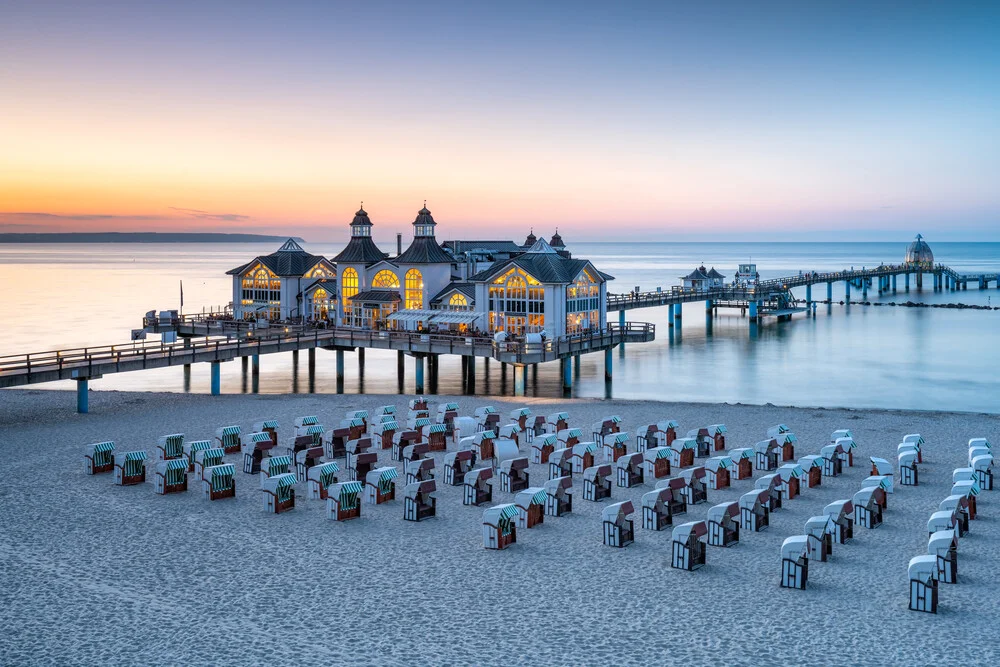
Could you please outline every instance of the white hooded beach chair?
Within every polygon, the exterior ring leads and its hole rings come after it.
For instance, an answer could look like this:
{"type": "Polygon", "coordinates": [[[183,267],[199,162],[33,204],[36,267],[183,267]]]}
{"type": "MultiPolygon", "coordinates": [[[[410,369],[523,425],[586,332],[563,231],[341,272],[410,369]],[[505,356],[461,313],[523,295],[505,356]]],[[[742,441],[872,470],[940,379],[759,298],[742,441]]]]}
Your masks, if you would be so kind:
{"type": "Polygon", "coordinates": [[[869,486],[862,489],[855,494],[852,501],[855,512],[855,523],[860,526],[871,529],[876,528],[882,524],[882,504],[879,500],[880,495],[884,498],[884,490],[878,486],[869,486]]]}
{"type": "Polygon", "coordinates": [[[571,458],[573,473],[577,473],[581,474],[588,468],[594,465],[597,449],[597,442],[582,442],[573,446],[571,458]]]}
{"type": "Polygon", "coordinates": [[[491,507],[485,510],[483,516],[483,543],[485,549],[504,549],[516,542],[516,523],[518,512],[516,505],[508,503],[491,507]]]}
{"type": "Polygon", "coordinates": [[[993,490],[994,486],[993,477],[993,455],[982,455],[975,457],[972,461],[972,468],[975,473],[980,488],[984,490],[993,490]]]}
{"type": "Polygon", "coordinates": [[[560,431],[568,429],[569,427],[568,423],[569,417],[567,412],[556,412],[546,416],[546,433],[551,434],[556,434],[560,431]]]}
{"type": "Polygon", "coordinates": [[[547,464],[550,454],[558,447],[558,440],[556,434],[548,434],[534,438],[531,447],[531,455],[532,463],[541,464],[547,464]]]}
{"type": "Polygon", "coordinates": [[[831,523],[831,519],[827,514],[810,517],[805,523],[804,532],[807,537],[808,555],[809,560],[817,560],[824,563],[832,553],[833,537],[831,523]]]}
{"type": "Polygon", "coordinates": [[[643,453],[635,452],[624,455],[616,461],[616,475],[617,485],[621,488],[629,488],[643,484],[644,480],[644,474],[643,453]]]}
{"type": "Polygon", "coordinates": [[[650,448],[658,446],[657,423],[650,423],[637,428],[635,432],[636,451],[641,453],[650,448]]]}
{"type": "Polygon", "coordinates": [[[670,509],[671,516],[679,516],[687,513],[688,507],[686,490],[687,486],[687,481],[681,477],[676,477],[658,481],[655,486],[657,489],[666,488],[671,490],[670,509]]]}
{"type": "Polygon", "coordinates": [[[596,502],[611,497],[611,478],[612,470],[611,465],[607,463],[588,467],[583,473],[583,499],[596,502]]]}
{"type": "Polygon", "coordinates": [[[707,495],[706,472],[704,467],[698,466],[680,471],[680,478],[684,480],[686,486],[682,490],[682,495],[689,506],[707,502],[707,495]]]}
{"type": "Polygon", "coordinates": [[[517,527],[522,528],[531,528],[544,522],[545,507],[547,496],[545,489],[541,487],[530,487],[516,494],[514,503],[518,511],[517,527]]]}
{"type": "Polygon", "coordinates": [[[673,449],[669,447],[652,447],[647,449],[642,453],[645,478],[652,482],[659,479],[669,478],[671,474],[671,463],[675,458],[675,453],[673,449]]]}
{"type": "Polygon", "coordinates": [[[572,478],[568,476],[547,480],[544,487],[546,494],[545,514],[549,516],[561,516],[572,511],[572,501],[573,489],[572,478]]]}
{"type": "Polygon", "coordinates": [[[215,433],[215,443],[218,448],[222,448],[226,454],[230,454],[239,453],[241,449],[240,437],[241,429],[239,425],[232,425],[219,428],[215,433]]]}
{"type": "Polygon", "coordinates": [[[840,544],[844,544],[853,537],[854,515],[855,515],[853,503],[850,499],[843,499],[832,502],[825,506],[824,510],[824,514],[829,517],[831,522],[829,527],[832,531],[833,539],[840,544]]]}
{"type": "Polygon", "coordinates": [[[331,461],[314,466],[308,469],[307,474],[307,486],[309,498],[313,500],[326,500],[329,496],[330,488],[339,482],[338,475],[340,471],[339,465],[335,462],[331,461]]]}
{"type": "Polygon", "coordinates": [[[769,500],[769,509],[772,513],[782,507],[782,501],[785,495],[784,489],[785,485],[781,478],[777,473],[762,476],[755,481],[755,489],[760,490],[767,491],[769,500]]]}
{"type": "Polygon", "coordinates": [[[257,422],[253,424],[252,432],[263,432],[268,434],[271,438],[272,442],[275,447],[278,445],[278,436],[279,422],[276,420],[270,419],[257,422]]]}
{"type": "Polygon", "coordinates": [[[705,521],[692,521],[674,527],[672,533],[672,552],[671,567],[684,570],[692,571],[705,565],[706,559],[707,526],[705,521]]]}
{"type": "Polygon", "coordinates": [[[87,474],[92,475],[114,471],[115,465],[115,459],[114,455],[115,445],[114,441],[105,441],[86,445],[84,456],[87,474]]]}
{"type": "Polygon", "coordinates": [[[188,491],[188,467],[187,460],[183,458],[157,461],[155,476],[155,492],[162,495],[188,491]]]}
{"type": "Polygon", "coordinates": [[[568,428],[557,433],[557,439],[560,444],[556,447],[570,448],[582,441],[582,430],[578,428],[568,428]]]}
{"type": "Polygon", "coordinates": [[[838,454],[842,462],[842,466],[853,467],[853,451],[857,448],[857,444],[852,437],[848,437],[844,438],[839,438],[834,444],[841,446],[838,454]]]}
{"type": "Polygon", "coordinates": [[[668,419],[657,422],[656,438],[657,438],[656,446],[660,446],[671,447],[678,434],[679,424],[676,420],[668,419]]]}
{"type": "Polygon", "coordinates": [[[634,542],[634,525],[631,516],[634,512],[632,501],[623,501],[606,506],[602,511],[603,533],[603,543],[608,546],[622,548],[634,542]]]}
{"type": "Polygon", "coordinates": [[[696,452],[698,457],[705,457],[709,456],[714,452],[724,451],[726,447],[725,433],[728,431],[724,424],[713,424],[708,426],[690,430],[686,436],[695,439],[697,444],[696,452]]]}
{"type": "Polygon", "coordinates": [[[435,460],[428,458],[409,460],[404,463],[404,471],[405,485],[409,485],[428,480],[434,479],[435,473],[435,460]]]}
{"type": "MultiPolygon", "coordinates": [[[[395,433],[393,437],[392,450],[391,457],[393,461],[403,461],[406,448],[412,445],[420,443],[419,433],[414,430],[402,430],[395,433]]],[[[427,451],[430,450],[428,445],[427,451]]]]}
{"type": "Polygon", "coordinates": [[[365,478],[365,501],[369,504],[376,505],[384,503],[395,499],[396,481],[398,474],[396,467],[380,467],[370,471],[365,478]]]}
{"type": "Polygon", "coordinates": [[[965,495],[968,501],[969,519],[974,521],[977,517],[977,498],[980,492],[980,488],[977,481],[973,480],[960,480],[954,482],[951,491],[951,495],[958,494],[965,495]]]}
{"type": "Polygon", "coordinates": [[[444,484],[452,486],[459,486],[464,484],[464,477],[467,472],[470,471],[475,463],[475,454],[470,450],[461,450],[449,453],[445,456],[444,463],[444,484]]]}
{"type": "Polygon", "coordinates": [[[734,448],[728,452],[728,456],[732,460],[734,465],[732,476],[735,480],[751,479],[753,475],[753,463],[756,454],[753,448],[734,448]]]}
{"type": "Polygon", "coordinates": [[[444,424],[431,424],[424,429],[426,442],[427,442],[431,451],[447,451],[447,426],[444,424]]]}
{"type": "Polygon", "coordinates": [[[259,476],[262,490],[264,488],[264,484],[268,478],[282,474],[290,473],[292,464],[292,460],[290,456],[266,457],[262,462],[259,476]]]}
{"type": "Polygon", "coordinates": [[[479,506],[492,501],[493,491],[492,482],[493,472],[492,468],[479,468],[470,471],[464,476],[463,505],[479,506]]]}
{"type": "Polygon", "coordinates": [[[436,483],[432,478],[407,484],[403,489],[404,503],[404,520],[417,522],[427,518],[436,516],[436,483]]]}
{"type": "Polygon", "coordinates": [[[157,460],[162,461],[178,459],[182,458],[184,454],[184,434],[181,433],[162,436],[158,439],[157,448],[157,460]]]}
{"type": "Polygon", "coordinates": [[[676,438],[669,447],[671,451],[671,466],[675,468],[683,468],[693,466],[697,447],[696,439],[684,437],[685,438],[676,438]]]}
{"type": "Polygon", "coordinates": [[[142,483],[146,481],[146,465],[147,455],[144,450],[135,450],[137,451],[118,452],[114,452],[114,462],[115,484],[122,486],[134,485],[142,483]]]}
{"type": "Polygon", "coordinates": [[[473,415],[477,423],[477,431],[493,430],[499,427],[500,419],[500,415],[494,406],[483,406],[476,409],[473,415]]]}
{"type": "Polygon", "coordinates": [[[505,439],[497,439],[494,443],[494,456],[492,460],[492,465],[495,471],[503,461],[517,458],[524,458],[521,453],[517,445],[513,440],[505,439]]]}
{"type": "Polygon", "coordinates": [[[429,444],[425,442],[420,442],[407,445],[403,449],[401,457],[402,462],[421,460],[429,457],[429,444]]]}
{"type": "Polygon", "coordinates": [[[572,448],[565,448],[561,449],[557,449],[550,454],[548,463],[549,469],[549,480],[564,476],[571,476],[573,472],[573,467],[572,458],[573,452],[572,448]]]}
{"type": "Polygon", "coordinates": [[[900,474],[900,484],[904,486],[918,486],[917,451],[911,450],[898,454],[897,458],[900,474]]]}
{"type": "Polygon", "coordinates": [[[782,489],[784,500],[790,500],[799,496],[801,492],[801,482],[804,475],[803,469],[797,464],[792,463],[779,466],[775,473],[781,478],[783,484],[782,489]]]}
{"type": "Polygon", "coordinates": [[[621,431],[620,425],[622,421],[620,417],[615,415],[605,417],[602,421],[592,424],[592,441],[602,443],[605,436],[612,433],[617,433],[621,431]]]}
{"type": "Polygon", "coordinates": [[[398,423],[394,420],[378,423],[373,426],[373,434],[378,447],[383,450],[392,448],[395,434],[399,430],[398,423]]]}
{"type": "Polygon", "coordinates": [[[213,447],[206,449],[198,450],[194,452],[195,460],[195,469],[194,473],[196,478],[200,479],[204,478],[204,471],[209,467],[220,465],[224,462],[224,457],[225,453],[222,448],[213,447]]]}
{"type": "Polygon", "coordinates": [[[729,547],[739,542],[740,520],[741,510],[737,502],[727,502],[711,507],[708,511],[707,517],[708,537],[708,544],[712,546],[729,547]]]}
{"type": "Polygon", "coordinates": [[[284,512],[293,508],[295,504],[295,490],[296,476],[290,472],[272,476],[263,481],[262,487],[263,503],[265,511],[276,514],[284,512]]]}
{"type": "Polygon", "coordinates": [[[821,486],[822,482],[823,466],[823,457],[816,455],[809,455],[799,458],[798,465],[802,468],[803,472],[802,485],[807,488],[813,488],[821,486]]]}
{"type": "Polygon", "coordinates": [[[767,438],[774,438],[782,434],[787,433],[792,431],[787,425],[783,424],[778,424],[767,429],[766,434],[767,438]]]}
{"type": "Polygon", "coordinates": [[[928,542],[927,553],[936,557],[936,563],[937,569],[936,578],[943,583],[957,583],[957,561],[958,539],[953,530],[944,530],[930,534],[928,542]]]}
{"type": "Polygon", "coordinates": [[[214,446],[211,440],[197,440],[193,441],[185,441],[184,446],[185,458],[187,459],[189,472],[195,472],[195,462],[196,452],[210,449],[214,446]]]}
{"type": "Polygon", "coordinates": [[[522,430],[526,430],[529,425],[529,420],[533,412],[527,407],[519,407],[521,408],[516,408],[510,411],[509,416],[510,420],[522,430]]]}
{"type": "Polygon", "coordinates": [[[456,441],[462,438],[474,436],[478,429],[478,425],[476,421],[473,417],[465,416],[459,416],[454,419],[454,428],[453,437],[456,441]]]}
{"type": "Polygon", "coordinates": [[[263,459],[271,456],[271,451],[275,446],[270,434],[265,432],[254,432],[240,435],[243,464],[243,472],[247,474],[257,474],[260,472],[263,459]]]}
{"type": "Polygon", "coordinates": [[[940,510],[932,513],[927,522],[927,531],[929,537],[937,532],[946,531],[954,535],[956,539],[960,537],[959,532],[959,523],[955,512],[950,510],[946,511],[940,510]]]}
{"type": "Polygon", "coordinates": [[[515,493],[523,490],[529,488],[529,460],[525,457],[518,457],[502,460],[499,467],[499,472],[501,491],[509,493],[515,493]]]}
{"type": "Polygon", "coordinates": [[[630,435],[626,432],[617,432],[604,436],[602,448],[604,457],[603,459],[605,463],[616,463],[619,458],[627,453],[627,443],[630,435]]]}
{"type": "Polygon", "coordinates": [[[641,499],[643,528],[647,530],[660,531],[673,524],[672,519],[671,505],[673,498],[673,490],[668,487],[663,487],[643,494],[641,499]]]}
{"type": "MultiPolygon", "coordinates": [[[[235,466],[231,464],[220,464],[203,467],[201,477],[203,494],[211,501],[235,497],[235,466]]],[[[222,448],[207,450],[207,452],[222,451],[222,448]]]]}
{"type": "Polygon", "coordinates": [[[734,468],[734,464],[731,458],[727,455],[709,457],[705,463],[706,479],[707,487],[712,490],[721,490],[730,487],[731,475],[730,471],[734,468]]]}
{"type": "Polygon", "coordinates": [[[742,529],[760,533],[769,526],[770,504],[770,492],[766,490],[757,490],[743,494],[738,501],[740,509],[740,524],[742,529]]]}
{"type": "Polygon", "coordinates": [[[969,511],[968,500],[966,496],[958,494],[954,494],[947,497],[939,503],[939,511],[945,511],[952,512],[956,518],[958,533],[958,537],[963,537],[969,532],[969,511]]]}
{"type": "MultiPolygon", "coordinates": [[[[874,475],[866,478],[862,482],[862,486],[878,485],[888,494],[893,493],[893,477],[888,475],[874,475]]],[[[883,509],[887,509],[887,505],[883,503],[883,509]]]]}
{"type": "Polygon", "coordinates": [[[780,455],[780,448],[777,439],[773,438],[757,442],[754,446],[755,458],[755,466],[758,471],[770,471],[774,470],[778,467],[780,455]]]}
{"type": "Polygon", "coordinates": [[[522,445],[522,441],[526,446],[527,442],[523,429],[515,423],[511,424],[506,424],[499,427],[498,439],[506,439],[515,443],[519,449],[522,445]]]}
{"type": "Polygon", "coordinates": [[[902,444],[906,444],[913,445],[916,449],[918,453],[917,463],[923,463],[922,454],[922,447],[926,442],[920,434],[908,434],[903,437],[902,444]]]}
{"type": "Polygon", "coordinates": [[[834,477],[842,474],[843,466],[843,460],[841,456],[844,451],[842,445],[836,444],[827,445],[821,448],[821,455],[823,459],[823,476],[834,477]]]}
{"type": "Polygon", "coordinates": [[[781,549],[782,567],[780,584],[782,588],[788,588],[804,590],[807,584],[808,574],[808,535],[798,535],[786,538],[783,542],[781,549]]]}
{"type": "Polygon", "coordinates": [[[364,482],[354,480],[352,481],[334,483],[328,489],[326,500],[326,518],[337,521],[345,521],[361,517],[361,498],[364,491],[364,482]]]}
{"type": "Polygon", "coordinates": [[[494,431],[490,430],[482,431],[476,433],[472,440],[473,448],[477,461],[482,462],[494,458],[495,454],[494,443],[497,437],[494,431]]]}
{"type": "Polygon", "coordinates": [[[920,555],[911,559],[908,566],[908,572],[910,588],[909,610],[932,613],[937,613],[938,595],[938,581],[936,577],[937,568],[936,557],[932,555],[920,555]]]}
{"type": "Polygon", "coordinates": [[[870,457],[871,465],[871,476],[893,476],[893,468],[891,463],[886,459],[878,457],[870,457]]]}

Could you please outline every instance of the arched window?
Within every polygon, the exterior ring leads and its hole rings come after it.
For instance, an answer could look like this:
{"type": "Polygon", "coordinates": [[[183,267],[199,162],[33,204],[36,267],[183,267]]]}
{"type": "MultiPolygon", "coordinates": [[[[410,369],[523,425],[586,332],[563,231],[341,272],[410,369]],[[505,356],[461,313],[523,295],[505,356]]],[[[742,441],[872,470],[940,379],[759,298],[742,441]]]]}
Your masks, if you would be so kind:
{"type": "Polygon", "coordinates": [[[330,295],[324,288],[319,288],[314,291],[312,299],[313,304],[312,313],[314,319],[328,319],[330,307],[330,295]]]}
{"type": "Polygon", "coordinates": [[[393,272],[389,270],[380,270],[374,277],[372,281],[372,288],[393,289],[397,289],[401,286],[397,275],[393,272]]]}
{"type": "Polygon", "coordinates": [[[242,305],[250,307],[244,311],[255,315],[271,311],[268,309],[262,309],[261,306],[279,304],[281,297],[280,293],[281,285],[280,279],[259,262],[243,276],[242,283],[242,305]]]}
{"type": "Polygon", "coordinates": [[[575,282],[567,287],[566,326],[568,333],[601,327],[600,316],[600,285],[596,278],[585,268],[575,282]]]}
{"type": "Polygon", "coordinates": [[[343,270],[341,277],[341,293],[343,302],[346,306],[350,304],[350,300],[358,293],[359,285],[358,273],[354,268],[348,267],[343,270]]]}
{"type": "Polygon", "coordinates": [[[416,269],[410,269],[405,275],[405,305],[406,309],[423,309],[423,286],[422,275],[420,271],[416,269]]]}
{"type": "Polygon", "coordinates": [[[489,290],[490,325],[492,330],[504,330],[515,333],[536,332],[544,329],[544,288],[536,279],[519,269],[513,269],[494,280],[489,290]]]}
{"type": "Polygon", "coordinates": [[[307,278],[328,278],[333,277],[333,274],[320,262],[307,272],[304,277],[307,278]]]}
{"type": "Polygon", "coordinates": [[[449,306],[454,307],[468,307],[468,301],[465,295],[460,293],[456,293],[452,295],[449,301],[449,306]]]}

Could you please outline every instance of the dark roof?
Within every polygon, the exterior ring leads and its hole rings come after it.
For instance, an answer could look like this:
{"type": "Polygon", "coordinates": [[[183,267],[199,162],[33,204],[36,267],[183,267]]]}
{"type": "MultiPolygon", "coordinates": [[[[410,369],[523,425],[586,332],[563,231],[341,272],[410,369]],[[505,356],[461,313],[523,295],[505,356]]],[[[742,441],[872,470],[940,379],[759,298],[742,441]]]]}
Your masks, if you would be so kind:
{"type": "Polygon", "coordinates": [[[354,302],[375,303],[388,303],[397,302],[402,299],[397,291],[382,289],[374,289],[360,292],[355,295],[350,299],[354,302]]]}
{"type": "Polygon", "coordinates": [[[537,241],[537,237],[533,233],[533,229],[529,231],[529,235],[527,236],[525,241],[522,247],[531,247],[537,241]]]}
{"type": "MultiPolygon", "coordinates": [[[[549,252],[547,253],[526,253],[496,264],[488,269],[478,273],[470,278],[469,282],[479,282],[486,281],[497,274],[507,270],[512,266],[517,266],[542,283],[571,283],[590,262],[582,259],[567,259],[558,254],[549,252]]],[[[598,271],[603,279],[611,278],[598,271]]]]}
{"type": "Polygon", "coordinates": [[[356,263],[369,265],[387,258],[388,254],[380,251],[373,239],[369,236],[352,236],[351,240],[343,250],[331,260],[336,263],[356,263]]]}
{"type": "Polygon", "coordinates": [[[442,243],[442,246],[458,253],[476,250],[494,253],[504,253],[513,254],[522,252],[522,248],[512,241],[498,240],[449,240],[442,243]]]}
{"type": "Polygon", "coordinates": [[[554,248],[564,248],[565,245],[562,239],[557,230],[555,234],[554,234],[548,244],[554,248]]]}
{"type": "Polygon", "coordinates": [[[356,213],[351,223],[351,226],[374,226],[370,219],[367,212],[363,209],[363,205],[356,213]]]}
{"type": "Polygon", "coordinates": [[[707,274],[709,278],[718,279],[723,279],[726,277],[717,271],[713,266],[707,274]]]}
{"type": "Polygon", "coordinates": [[[322,288],[333,294],[337,294],[337,281],[334,279],[322,279],[310,285],[302,291],[303,293],[310,292],[318,288],[322,288]]]}
{"type": "Polygon", "coordinates": [[[475,302],[475,285],[467,282],[452,282],[433,297],[431,298],[430,302],[436,302],[440,300],[447,294],[453,291],[457,291],[466,296],[470,304],[475,302]]]}
{"type": "Polygon", "coordinates": [[[709,276],[704,272],[704,267],[699,268],[701,269],[696,269],[686,276],[682,276],[682,280],[708,280],[709,276]]]}
{"type": "Polygon", "coordinates": [[[440,247],[432,236],[421,236],[414,238],[409,247],[392,261],[398,264],[430,264],[442,263],[453,264],[456,259],[440,247]]]}
{"type": "Polygon", "coordinates": [[[279,250],[269,255],[256,257],[252,261],[228,271],[227,275],[240,275],[254,264],[260,262],[278,276],[285,277],[302,277],[309,269],[326,258],[319,255],[313,255],[305,251],[290,238],[279,250]]]}
{"type": "Polygon", "coordinates": [[[425,205],[418,213],[412,225],[427,225],[436,226],[436,223],[433,218],[430,211],[427,209],[425,205]]]}

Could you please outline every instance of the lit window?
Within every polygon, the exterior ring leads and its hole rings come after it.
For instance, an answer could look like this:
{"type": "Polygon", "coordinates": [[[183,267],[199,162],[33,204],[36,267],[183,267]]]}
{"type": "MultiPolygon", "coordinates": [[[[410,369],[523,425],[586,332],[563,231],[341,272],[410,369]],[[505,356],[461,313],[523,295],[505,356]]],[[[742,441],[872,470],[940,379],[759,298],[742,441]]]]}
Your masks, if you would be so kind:
{"type": "Polygon", "coordinates": [[[341,293],[343,301],[346,307],[350,304],[350,300],[358,293],[359,284],[358,273],[354,268],[349,267],[343,270],[341,278],[341,293]]]}
{"type": "Polygon", "coordinates": [[[423,309],[423,286],[422,275],[418,269],[410,269],[405,275],[405,304],[407,309],[423,309]]]}
{"type": "Polygon", "coordinates": [[[380,270],[374,277],[372,281],[372,288],[384,288],[397,289],[401,286],[397,275],[393,272],[389,270],[380,270]]]}
{"type": "Polygon", "coordinates": [[[465,295],[460,293],[456,293],[452,295],[449,301],[449,305],[455,307],[464,307],[468,306],[468,301],[465,295]]]}

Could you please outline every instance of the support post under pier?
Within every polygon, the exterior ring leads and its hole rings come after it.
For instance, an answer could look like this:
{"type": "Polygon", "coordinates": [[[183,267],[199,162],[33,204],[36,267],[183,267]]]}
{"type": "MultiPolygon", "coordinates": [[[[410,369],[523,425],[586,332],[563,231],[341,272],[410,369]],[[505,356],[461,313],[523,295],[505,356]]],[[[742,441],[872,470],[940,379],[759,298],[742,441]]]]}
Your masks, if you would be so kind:
{"type": "Polygon", "coordinates": [[[211,395],[216,396],[221,394],[221,361],[211,361],[211,395]]]}
{"type": "Polygon", "coordinates": [[[522,365],[514,365],[514,390],[515,396],[522,397],[525,395],[525,373],[526,367],[522,365]]]}
{"type": "Polygon", "coordinates": [[[674,314],[675,308],[674,304],[668,304],[668,327],[674,327],[674,319],[675,315],[674,314]]]}
{"type": "Polygon", "coordinates": [[[570,358],[565,358],[561,360],[562,366],[562,370],[563,390],[564,394],[569,394],[572,390],[573,381],[572,368],[572,362],[570,358]]]}
{"type": "Polygon", "coordinates": [[[89,378],[82,378],[77,380],[77,412],[81,414],[85,414],[89,412],[89,398],[88,394],[89,388],[89,378]]]}
{"type": "Polygon", "coordinates": [[[422,357],[414,356],[415,378],[415,390],[416,394],[424,394],[424,361],[422,357]]]}
{"type": "Polygon", "coordinates": [[[612,348],[608,348],[604,350],[605,380],[606,382],[612,380],[612,348]]]}
{"type": "Polygon", "coordinates": [[[848,303],[850,302],[850,295],[851,285],[849,280],[845,282],[845,302],[848,303]]]}

